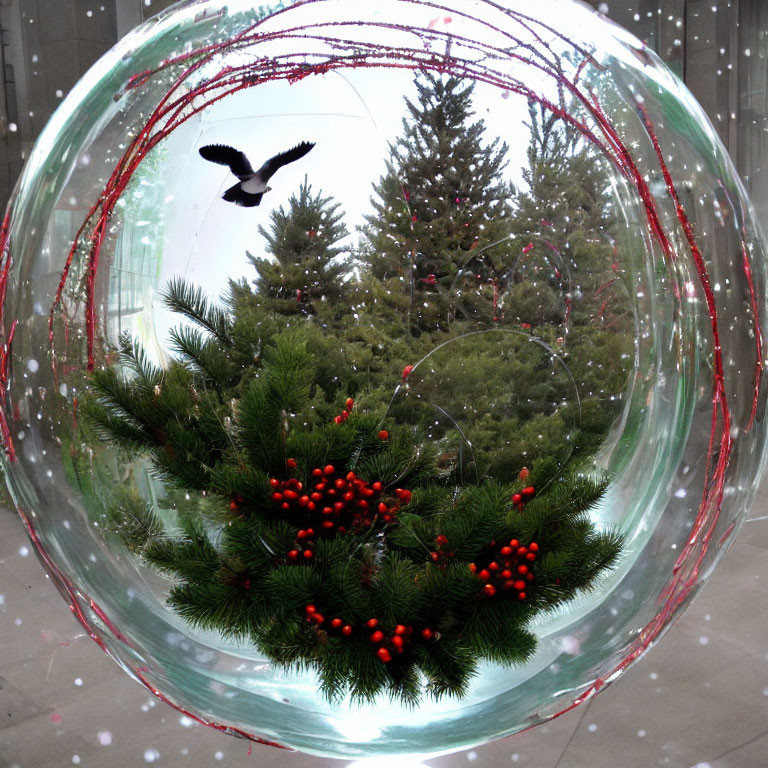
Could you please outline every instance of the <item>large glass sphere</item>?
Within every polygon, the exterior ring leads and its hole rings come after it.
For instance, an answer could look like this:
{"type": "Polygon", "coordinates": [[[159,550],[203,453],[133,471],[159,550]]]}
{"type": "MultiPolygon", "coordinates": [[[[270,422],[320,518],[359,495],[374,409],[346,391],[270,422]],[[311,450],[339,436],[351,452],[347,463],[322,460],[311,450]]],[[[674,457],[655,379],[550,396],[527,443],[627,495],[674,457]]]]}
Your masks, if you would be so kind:
{"type": "MultiPolygon", "coordinates": [[[[2,435],[9,488],[43,562],[93,639],[160,698],[222,730],[327,756],[445,752],[500,737],[547,720],[602,689],[649,648],[691,600],[730,544],[750,504],[763,466],[766,415],[762,328],[765,321],[765,249],[745,191],[712,126],[691,95],[647,47],[579,2],[511,0],[308,0],[269,13],[251,0],[184,2],[139,27],[96,64],[63,102],[31,152],[2,229],[2,435]],[[192,569],[243,519],[249,465],[211,469],[204,458],[215,448],[224,457],[243,435],[243,418],[266,419],[272,401],[239,400],[229,393],[243,377],[302,393],[301,408],[284,407],[275,418],[276,446],[305,445],[368,418],[381,445],[401,445],[429,472],[437,499],[491,483],[519,485],[540,466],[555,467],[553,477],[603,478],[608,487],[580,511],[596,531],[621,535],[621,553],[576,596],[531,619],[536,652],[512,666],[482,659],[462,696],[421,697],[415,708],[382,694],[368,703],[325,696],[314,669],[279,666],[250,638],[227,635],[205,618],[227,609],[214,599],[184,604],[177,577],[158,568],[163,542],[188,541],[192,569]],[[275,348],[301,333],[310,361],[276,376],[275,348]]],[[[347,533],[381,554],[403,524],[412,490],[402,488],[383,507],[374,541],[360,511],[347,533]]],[[[327,469],[272,450],[269,443],[248,450],[285,468],[262,473],[286,508],[300,473],[327,469]]],[[[452,554],[439,537],[423,544],[437,571],[452,554]]],[[[323,553],[318,549],[274,550],[281,562],[323,553]]],[[[239,595],[256,586],[228,560],[239,595]]],[[[373,476],[351,481],[359,494],[374,493],[373,476]]],[[[319,632],[319,607],[308,604],[306,621],[319,632]]],[[[361,442],[358,455],[390,456],[361,442]]],[[[523,517],[527,497],[507,502],[523,517]]],[[[376,663],[395,664],[381,645],[376,663]]]]}

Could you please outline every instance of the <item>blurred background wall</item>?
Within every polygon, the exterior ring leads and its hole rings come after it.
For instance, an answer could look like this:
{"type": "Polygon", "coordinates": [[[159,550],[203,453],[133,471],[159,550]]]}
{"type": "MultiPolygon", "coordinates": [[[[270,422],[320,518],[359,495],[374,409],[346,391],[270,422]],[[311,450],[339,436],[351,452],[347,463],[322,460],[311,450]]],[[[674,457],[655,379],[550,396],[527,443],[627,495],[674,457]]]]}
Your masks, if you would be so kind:
{"type": "MultiPolygon", "coordinates": [[[[685,81],[707,111],[740,170],[764,221],[768,215],[768,133],[768,0],[588,0],[593,7],[623,25],[657,51],[685,81]]],[[[54,110],[75,82],[104,52],[139,22],[173,4],[171,0],[0,0],[0,206],[4,209],[30,147],[54,110]]]]}

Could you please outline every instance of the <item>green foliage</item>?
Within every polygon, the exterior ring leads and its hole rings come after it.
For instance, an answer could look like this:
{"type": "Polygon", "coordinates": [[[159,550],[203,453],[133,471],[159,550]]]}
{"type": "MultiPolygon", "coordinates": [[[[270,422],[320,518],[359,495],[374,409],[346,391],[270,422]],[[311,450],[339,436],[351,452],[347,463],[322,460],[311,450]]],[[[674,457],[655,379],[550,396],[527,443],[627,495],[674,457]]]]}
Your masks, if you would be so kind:
{"type": "Polygon", "coordinates": [[[423,696],[463,696],[482,659],[504,665],[525,663],[536,647],[530,620],[596,585],[621,554],[622,537],[593,527],[588,514],[605,493],[606,481],[588,465],[614,420],[632,361],[631,308],[614,260],[606,182],[599,160],[559,123],[531,106],[526,190],[518,193],[503,177],[507,146],[485,141],[483,120],[472,121],[472,87],[454,78],[421,75],[399,138],[391,144],[388,172],[379,180],[352,271],[340,206],[305,181],[287,204],[271,212],[268,227],[259,227],[266,256],[248,254],[257,278],[232,282],[223,305],[212,304],[198,287],[174,279],[164,293],[165,304],[182,318],[170,335],[175,356],[162,370],[130,339],[123,339],[117,364],[94,372],[81,408],[88,428],[163,481],[162,514],[134,490],[106,492],[108,528],[133,552],[174,580],[168,603],[192,624],[256,644],[277,664],[315,670],[327,697],[371,700],[382,692],[413,706],[423,696]]]}

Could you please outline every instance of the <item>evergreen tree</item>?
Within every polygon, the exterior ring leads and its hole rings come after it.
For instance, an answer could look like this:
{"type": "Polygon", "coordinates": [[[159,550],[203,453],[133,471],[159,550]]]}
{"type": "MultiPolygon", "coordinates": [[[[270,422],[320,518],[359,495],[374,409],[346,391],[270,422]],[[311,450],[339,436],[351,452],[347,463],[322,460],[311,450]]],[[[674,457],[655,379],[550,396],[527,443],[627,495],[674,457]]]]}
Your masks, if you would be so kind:
{"type": "Polygon", "coordinates": [[[407,116],[403,118],[403,134],[389,145],[388,172],[374,185],[373,210],[363,230],[362,258],[374,279],[382,283],[395,308],[404,309],[411,331],[447,330],[455,317],[476,318],[486,323],[494,318],[500,278],[509,255],[508,225],[514,188],[502,178],[508,146],[497,138],[488,144],[484,140],[485,126],[483,120],[472,121],[471,98],[475,84],[424,72],[416,77],[416,101],[406,100],[407,116]]]}
{"type": "Polygon", "coordinates": [[[232,306],[214,307],[193,287],[176,280],[166,290],[166,305],[183,316],[186,324],[174,332],[179,354],[164,370],[151,364],[140,346],[125,338],[118,365],[95,370],[81,410],[86,421],[108,443],[149,462],[155,475],[163,480],[172,500],[194,497],[170,525],[132,488],[115,487],[104,515],[104,528],[118,534],[129,550],[174,579],[168,604],[192,624],[257,644],[277,665],[315,668],[325,695],[370,700],[381,692],[415,705],[423,694],[422,679],[431,696],[463,695],[481,660],[518,665],[531,656],[536,641],[528,626],[534,617],[569,600],[615,562],[622,542],[614,532],[597,532],[586,513],[603,495],[606,483],[579,473],[563,473],[555,460],[543,461],[510,483],[480,478],[457,484],[443,474],[433,443],[418,430],[348,397],[332,420],[317,420],[310,393],[317,384],[318,359],[307,348],[307,322],[276,334],[254,355],[254,336],[238,330],[246,322],[232,306]]]}
{"type": "Polygon", "coordinates": [[[342,220],[344,215],[338,202],[323,196],[321,191],[314,195],[306,177],[297,193],[290,196],[287,210],[281,206],[271,211],[269,230],[260,225],[258,231],[266,240],[266,251],[272,258],[258,257],[248,253],[248,258],[257,270],[256,292],[270,310],[281,315],[302,314],[318,314],[321,302],[339,311],[345,291],[346,262],[339,258],[346,250],[338,244],[349,234],[342,220]]]}

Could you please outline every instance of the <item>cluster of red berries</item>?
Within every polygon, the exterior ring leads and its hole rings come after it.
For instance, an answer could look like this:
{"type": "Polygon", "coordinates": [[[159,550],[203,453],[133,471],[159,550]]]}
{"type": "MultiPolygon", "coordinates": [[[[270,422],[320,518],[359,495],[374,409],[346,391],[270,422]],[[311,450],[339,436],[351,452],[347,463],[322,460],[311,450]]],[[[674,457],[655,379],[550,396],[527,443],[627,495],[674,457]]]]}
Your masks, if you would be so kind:
{"type": "Polygon", "coordinates": [[[354,406],[354,401],[351,397],[347,399],[345,405],[345,410],[340,414],[334,417],[333,421],[337,424],[342,424],[348,419],[351,412],[354,406]]]}
{"type": "MultiPolygon", "coordinates": [[[[398,624],[391,633],[386,634],[380,627],[379,619],[371,618],[363,626],[361,630],[367,633],[369,642],[376,647],[376,656],[384,663],[390,662],[394,655],[400,655],[411,642],[414,634],[414,628],[409,625],[398,624]]],[[[355,630],[353,626],[336,617],[327,622],[325,617],[318,611],[314,604],[305,605],[305,613],[307,622],[325,630],[337,633],[344,637],[350,637],[355,630]]],[[[419,634],[426,642],[435,638],[435,631],[428,627],[424,627],[419,634]]]]}
{"type": "Polygon", "coordinates": [[[438,565],[447,565],[450,559],[454,558],[454,553],[448,550],[447,547],[449,542],[446,536],[441,534],[436,537],[435,541],[437,546],[434,551],[430,552],[430,556],[433,562],[438,565]]]}
{"type": "MultiPolygon", "coordinates": [[[[527,547],[521,545],[517,539],[511,539],[508,544],[495,551],[489,556],[487,564],[481,567],[474,563],[470,564],[469,568],[484,584],[481,592],[487,597],[493,597],[499,592],[508,592],[514,589],[518,594],[518,599],[522,601],[527,598],[526,589],[528,584],[534,580],[533,565],[540,547],[536,542],[531,542],[527,547]]],[[[496,543],[491,541],[490,548],[496,548],[496,543]]]]}
{"type": "Polygon", "coordinates": [[[524,510],[525,504],[532,499],[535,494],[535,488],[532,486],[528,486],[518,493],[512,495],[511,499],[517,510],[521,512],[524,510]]]}
{"type": "MultiPolygon", "coordinates": [[[[289,553],[289,559],[295,562],[299,560],[299,546],[305,547],[302,556],[308,560],[312,558],[312,545],[316,530],[323,534],[331,535],[337,532],[360,531],[371,526],[377,516],[385,523],[393,523],[400,507],[410,502],[412,494],[408,489],[398,489],[394,491],[397,501],[383,501],[382,496],[384,489],[382,482],[369,483],[359,478],[351,471],[342,476],[330,463],[323,468],[314,468],[311,473],[312,481],[309,488],[305,489],[303,483],[296,478],[284,480],[273,478],[269,482],[273,490],[272,499],[284,512],[295,512],[305,515],[312,526],[298,531],[297,548],[289,553]]],[[[289,469],[295,469],[296,461],[290,458],[287,463],[289,469]]]]}
{"type": "Polygon", "coordinates": [[[289,560],[294,563],[302,561],[310,561],[314,556],[314,551],[315,543],[314,539],[315,533],[313,528],[299,530],[296,537],[295,544],[296,548],[290,550],[287,554],[289,560]]]}

